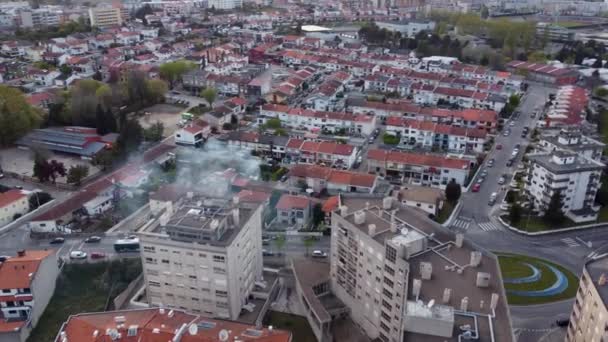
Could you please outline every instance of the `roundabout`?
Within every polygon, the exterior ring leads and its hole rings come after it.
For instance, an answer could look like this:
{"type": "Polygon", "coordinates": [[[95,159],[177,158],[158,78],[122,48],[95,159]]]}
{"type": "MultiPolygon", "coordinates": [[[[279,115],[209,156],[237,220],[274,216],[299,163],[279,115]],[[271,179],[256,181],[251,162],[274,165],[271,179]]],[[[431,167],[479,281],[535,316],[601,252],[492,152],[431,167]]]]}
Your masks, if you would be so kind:
{"type": "Polygon", "coordinates": [[[546,260],[518,254],[500,253],[495,253],[498,257],[504,284],[508,299],[509,305],[528,305],[549,303],[574,297],[578,288],[578,277],[568,270],[561,266],[546,260]]]}

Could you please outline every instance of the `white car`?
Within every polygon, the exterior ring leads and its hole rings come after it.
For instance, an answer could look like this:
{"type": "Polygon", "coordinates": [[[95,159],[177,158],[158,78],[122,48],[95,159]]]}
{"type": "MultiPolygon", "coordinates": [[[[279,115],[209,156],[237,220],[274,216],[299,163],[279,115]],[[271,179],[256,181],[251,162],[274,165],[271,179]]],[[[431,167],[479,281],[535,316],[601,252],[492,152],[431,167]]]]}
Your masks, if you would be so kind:
{"type": "Polygon", "coordinates": [[[315,258],[326,258],[328,254],[320,250],[314,250],[312,253],[312,257],[315,258]]]}
{"type": "Polygon", "coordinates": [[[515,126],[515,122],[513,121],[511,121],[509,125],[511,127],[515,126]]]}
{"type": "Polygon", "coordinates": [[[86,259],[88,254],[82,251],[71,251],[69,257],[70,255],[70,259],[86,259]]]}

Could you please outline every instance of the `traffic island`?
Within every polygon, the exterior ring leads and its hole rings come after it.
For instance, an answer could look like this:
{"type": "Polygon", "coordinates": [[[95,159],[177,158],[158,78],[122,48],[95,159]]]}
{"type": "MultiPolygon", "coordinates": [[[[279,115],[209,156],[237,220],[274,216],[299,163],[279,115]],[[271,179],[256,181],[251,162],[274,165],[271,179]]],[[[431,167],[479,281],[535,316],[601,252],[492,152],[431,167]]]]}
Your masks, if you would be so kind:
{"type": "Polygon", "coordinates": [[[496,253],[498,257],[508,301],[510,305],[526,305],[543,304],[568,299],[574,297],[578,288],[578,277],[573,273],[562,266],[543,259],[517,254],[502,253],[496,253]]]}

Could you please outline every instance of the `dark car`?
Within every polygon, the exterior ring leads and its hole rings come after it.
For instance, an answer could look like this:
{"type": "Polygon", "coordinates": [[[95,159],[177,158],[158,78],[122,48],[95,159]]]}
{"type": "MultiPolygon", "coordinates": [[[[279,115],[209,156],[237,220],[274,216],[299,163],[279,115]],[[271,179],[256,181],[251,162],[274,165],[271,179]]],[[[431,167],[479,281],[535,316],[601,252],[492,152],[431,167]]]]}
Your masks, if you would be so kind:
{"type": "Polygon", "coordinates": [[[60,244],[64,243],[65,239],[61,237],[57,237],[50,241],[50,244],[60,244]]]}
{"type": "Polygon", "coordinates": [[[97,243],[101,241],[101,237],[97,236],[92,236],[87,238],[83,241],[86,243],[97,243]]]}
{"type": "Polygon", "coordinates": [[[514,161],[513,159],[509,159],[506,164],[507,167],[511,167],[513,165],[514,161]]]}
{"type": "Polygon", "coordinates": [[[566,327],[568,326],[570,321],[569,318],[559,318],[561,319],[557,319],[555,323],[558,327],[566,327]]]}

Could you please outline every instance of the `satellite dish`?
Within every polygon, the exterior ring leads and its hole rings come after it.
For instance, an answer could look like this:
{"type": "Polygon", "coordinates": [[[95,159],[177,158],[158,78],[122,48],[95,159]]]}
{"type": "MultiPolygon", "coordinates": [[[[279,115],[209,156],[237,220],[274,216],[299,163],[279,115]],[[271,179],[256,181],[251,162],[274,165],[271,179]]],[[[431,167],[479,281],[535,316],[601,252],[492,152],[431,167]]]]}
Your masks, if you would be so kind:
{"type": "Polygon", "coordinates": [[[229,337],[229,333],[226,329],[222,329],[219,333],[218,336],[219,340],[223,342],[228,341],[229,337]]]}
{"type": "Polygon", "coordinates": [[[189,328],[188,329],[189,334],[193,336],[198,334],[198,326],[195,324],[190,324],[189,328]]]}

